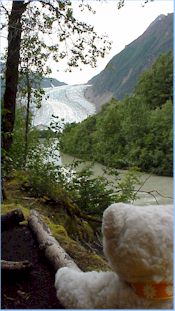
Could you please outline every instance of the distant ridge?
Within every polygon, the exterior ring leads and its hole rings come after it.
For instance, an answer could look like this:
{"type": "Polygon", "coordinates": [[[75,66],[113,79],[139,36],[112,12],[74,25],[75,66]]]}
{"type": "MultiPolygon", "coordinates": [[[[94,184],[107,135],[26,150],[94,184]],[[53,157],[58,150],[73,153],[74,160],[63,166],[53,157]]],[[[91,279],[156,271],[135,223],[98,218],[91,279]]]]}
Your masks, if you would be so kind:
{"type": "Polygon", "coordinates": [[[63,82],[61,82],[54,78],[46,78],[46,77],[42,79],[41,84],[41,88],[55,87],[65,85],[67,85],[63,82]]]}
{"type": "MultiPolygon", "coordinates": [[[[41,80],[40,84],[40,87],[43,88],[57,87],[59,86],[66,85],[65,83],[58,80],[54,78],[51,78],[45,77],[41,80]]],[[[5,69],[5,65],[4,63],[0,61],[0,75],[2,78],[3,74],[3,73],[5,69]]],[[[3,96],[5,88],[5,83],[4,79],[1,79],[1,97],[3,96]]],[[[38,88],[39,86],[39,85],[36,81],[36,83],[33,83],[32,87],[34,88],[38,88]]],[[[24,85],[24,81],[22,81],[24,80],[20,81],[20,85],[24,85]]]]}
{"type": "Polygon", "coordinates": [[[99,111],[102,105],[109,101],[113,97],[117,99],[122,99],[127,95],[131,94],[141,73],[152,65],[160,54],[165,53],[172,49],[173,49],[173,13],[170,14],[158,16],[149,26],[143,34],[127,46],[119,54],[115,55],[107,65],[104,70],[87,82],[93,87],[88,87],[85,93],[85,97],[96,105],[97,111],[99,111]]]}

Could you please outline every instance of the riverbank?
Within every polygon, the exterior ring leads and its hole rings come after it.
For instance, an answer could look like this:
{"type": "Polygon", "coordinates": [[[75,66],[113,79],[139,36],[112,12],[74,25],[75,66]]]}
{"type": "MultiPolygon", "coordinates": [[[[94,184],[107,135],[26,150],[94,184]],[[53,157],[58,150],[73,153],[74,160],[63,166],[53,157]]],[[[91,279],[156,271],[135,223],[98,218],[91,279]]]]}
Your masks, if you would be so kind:
{"type": "MultiPolygon", "coordinates": [[[[12,229],[3,232],[1,244],[2,248],[2,259],[9,260],[28,260],[33,264],[34,268],[29,276],[20,279],[15,277],[8,279],[1,278],[2,290],[2,309],[63,309],[56,297],[54,285],[54,280],[55,276],[52,270],[45,261],[42,253],[27,226],[27,220],[31,209],[37,210],[46,224],[48,225],[54,237],[58,240],[60,244],[73,259],[76,263],[83,271],[101,270],[105,271],[110,269],[102,253],[100,239],[98,242],[99,246],[94,244],[94,240],[90,241],[87,240],[88,232],[84,238],[84,243],[81,243],[74,231],[74,219],[71,220],[72,227],[68,234],[68,222],[66,226],[67,215],[66,210],[55,204],[53,205],[48,201],[46,197],[39,198],[32,196],[30,192],[25,189],[24,179],[18,172],[18,176],[14,176],[5,181],[5,192],[7,197],[2,204],[1,213],[4,214],[14,209],[20,208],[24,214],[25,220],[21,225],[12,229]]],[[[83,220],[79,219],[79,228],[82,221],[83,220]]],[[[20,173],[24,176],[26,172],[20,173]]]]}
{"type": "MultiPolygon", "coordinates": [[[[135,201],[132,203],[136,205],[163,204],[172,204],[173,202],[173,177],[160,176],[152,174],[145,173],[143,172],[139,172],[138,175],[141,181],[141,185],[135,185],[135,191],[139,190],[139,194],[138,192],[139,198],[135,201]]],[[[64,165],[68,165],[76,161],[76,160],[83,161],[80,159],[67,154],[62,153],[60,154],[61,158],[61,164],[64,165]]],[[[93,165],[93,170],[95,178],[96,177],[100,176],[99,177],[104,175],[104,172],[105,166],[99,163],[95,162],[93,165]]],[[[105,173],[105,177],[110,181],[114,183],[116,182],[114,178],[114,176],[106,174],[105,173]]],[[[121,177],[124,175],[129,171],[125,170],[117,170],[121,173],[121,177]]],[[[89,161],[85,161],[83,162],[85,163],[80,166],[81,167],[87,163],[91,163],[89,161]]]]}
{"type": "Polygon", "coordinates": [[[77,124],[71,124],[64,129],[60,140],[62,152],[78,156],[78,157],[98,162],[106,166],[121,169],[128,169],[132,167],[138,167],[141,171],[163,176],[173,176],[173,117],[172,92],[172,64],[173,60],[171,52],[166,55],[162,55],[148,71],[146,75],[141,76],[135,89],[133,94],[120,101],[114,98],[104,106],[100,112],[95,115],[91,116],[77,124]],[[166,88],[162,88],[162,65],[167,64],[165,76],[169,82],[166,88]],[[150,86],[149,81],[154,81],[150,86]]]}

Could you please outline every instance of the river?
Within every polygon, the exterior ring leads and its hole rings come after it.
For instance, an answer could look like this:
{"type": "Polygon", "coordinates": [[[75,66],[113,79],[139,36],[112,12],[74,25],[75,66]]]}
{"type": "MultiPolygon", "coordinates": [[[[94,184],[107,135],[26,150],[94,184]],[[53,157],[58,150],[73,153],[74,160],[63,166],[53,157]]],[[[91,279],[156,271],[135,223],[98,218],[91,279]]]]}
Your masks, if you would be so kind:
{"type": "MultiPolygon", "coordinates": [[[[161,204],[172,204],[173,202],[173,179],[172,177],[168,177],[153,175],[154,174],[141,173],[139,175],[141,183],[141,185],[135,185],[135,190],[141,189],[138,194],[139,198],[135,201],[133,203],[133,204],[138,205],[161,204]],[[142,184],[141,188],[140,187],[142,184]]],[[[103,168],[104,166],[98,163],[95,163],[93,167],[94,176],[96,177],[101,176],[104,174],[103,168]]],[[[77,159],[69,155],[63,154],[61,154],[61,161],[62,165],[65,165],[70,164],[77,159]]],[[[116,183],[115,179],[113,176],[105,174],[106,178],[114,183],[116,183]]],[[[119,170],[120,174],[121,177],[125,175],[127,172],[126,170],[119,170]]]]}
{"type": "MultiPolygon", "coordinates": [[[[33,125],[40,127],[46,126],[45,127],[49,126],[52,119],[52,115],[58,116],[60,119],[64,119],[64,122],[79,122],[85,119],[90,115],[95,114],[95,106],[84,98],[84,91],[89,86],[85,85],[76,85],[72,86],[68,85],[58,87],[45,89],[46,93],[43,99],[41,108],[35,111],[35,116],[33,120],[33,125]]],[[[141,173],[141,181],[143,185],[139,193],[139,198],[133,204],[168,204],[173,202],[173,177],[165,177],[141,173]]],[[[103,166],[97,163],[93,166],[94,176],[101,176],[103,173],[103,166]]],[[[61,157],[61,161],[62,165],[69,164],[75,159],[71,156],[62,154],[61,157]]],[[[107,175],[106,177],[114,182],[115,182],[114,177],[107,175]]],[[[126,171],[119,170],[121,175],[126,174],[126,171]]],[[[136,185],[136,190],[141,186],[136,185]]]]}

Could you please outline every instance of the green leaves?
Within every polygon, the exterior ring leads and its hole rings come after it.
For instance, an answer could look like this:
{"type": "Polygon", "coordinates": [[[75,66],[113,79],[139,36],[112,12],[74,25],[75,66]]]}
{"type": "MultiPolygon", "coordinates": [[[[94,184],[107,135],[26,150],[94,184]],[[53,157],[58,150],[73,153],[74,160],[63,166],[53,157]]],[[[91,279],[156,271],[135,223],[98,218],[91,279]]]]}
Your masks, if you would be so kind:
{"type": "Polygon", "coordinates": [[[145,71],[143,75],[140,78],[135,90],[135,94],[144,98],[145,104],[151,109],[156,109],[157,107],[161,107],[166,101],[167,100],[172,100],[173,96],[173,60],[172,51],[169,52],[169,53],[161,55],[157,60],[150,70],[145,71]]]}
{"type": "Polygon", "coordinates": [[[94,160],[108,166],[125,169],[132,167],[138,167],[142,170],[162,175],[172,175],[172,164],[173,160],[172,153],[172,103],[171,99],[172,95],[172,53],[170,52],[166,55],[161,55],[150,70],[145,72],[140,78],[134,94],[120,102],[114,99],[104,107],[102,111],[98,114],[85,120],[79,124],[70,126],[65,129],[61,138],[61,147],[63,152],[85,159],[89,159],[94,160]]]}
{"type": "Polygon", "coordinates": [[[52,161],[54,156],[52,150],[47,147],[44,149],[40,147],[31,154],[30,161],[28,164],[28,171],[30,172],[29,183],[31,192],[35,195],[41,197],[45,196],[52,201],[57,202],[61,202],[61,200],[66,198],[85,213],[93,215],[102,215],[103,211],[112,203],[121,201],[126,202],[130,201],[137,195],[134,195],[134,185],[137,180],[138,183],[138,178],[135,177],[133,172],[125,176],[125,180],[121,179],[114,169],[115,183],[109,181],[105,176],[95,177],[93,173],[93,164],[88,165],[80,161],[76,161],[69,165],[64,166],[57,165],[52,161]],[[51,158],[51,162],[47,160],[51,158]]]}
{"type": "MultiPolygon", "coordinates": [[[[122,9],[120,8],[124,7],[126,1],[124,0],[118,0],[117,7],[118,9],[122,9]]],[[[143,3],[144,1],[143,6],[149,2],[150,2],[155,0],[144,0],[143,3]]]]}
{"type": "MultiPolygon", "coordinates": [[[[91,25],[76,18],[71,1],[65,1],[51,0],[53,1],[30,2],[24,15],[23,16],[23,39],[29,40],[27,39],[38,36],[38,42],[35,42],[35,46],[31,45],[29,49],[37,59],[41,59],[38,53],[40,53],[44,48],[45,54],[48,49],[50,52],[50,58],[52,57],[54,61],[59,62],[66,57],[67,59],[67,68],[64,70],[72,70],[72,67],[80,67],[82,63],[85,64],[89,64],[94,67],[98,57],[103,57],[111,49],[111,43],[106,36],[99,36],[91,25]],[[48,33],[52,40],[45,40],[48,33]],[[47,41],[53,42],[45,44],[45,48],[42,44],[47,41]],[[41,50],[35,51],[37,46],[41,50]],[[47,35],[44,38],[43,34],[47,35]],[[53,33],[53,40],[52,38],[53,33]]],[[[93,14],[95,13],[90,5],[85,3],[81,3],[81,9],[88,9],[93,14]]],[[[46,56],[45,63],[47,60],[46,56]]]]}
{"type": "MultiPolygon", "coordinates": [[[[25,146],[25,113],[26,115],[25,107],[21,108],[17,108],[15,118],[15,123],[13,135],[13,142],[11,148],[9,152],[9,156],[12,158],[11,168],[16,169],[20,169],[24,168],[25,164],[24,162],[25,146]]],[[[35,148],[39,141],[39,136],[36,131],[29,130],[28,150],[29,152],[34,148],[35,148]]],[[[31,113],[29,117],[29,122],[31,122],[31,113]]]]}

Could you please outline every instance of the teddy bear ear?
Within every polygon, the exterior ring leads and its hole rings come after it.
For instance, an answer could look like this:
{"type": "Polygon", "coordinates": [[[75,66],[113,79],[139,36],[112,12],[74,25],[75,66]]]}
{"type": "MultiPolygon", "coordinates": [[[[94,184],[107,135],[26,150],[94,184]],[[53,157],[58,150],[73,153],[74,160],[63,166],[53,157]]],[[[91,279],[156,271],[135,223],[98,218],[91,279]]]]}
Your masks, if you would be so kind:
{"type": "Polygon", "coordinates": [[[129,204],[120,203],[116,203],[111,205],[103,212],[102,230],[103,236],[108,239],[113,238],[115,235],[115,238],[119,235],[125,224],[126,217],[128,209],[131,207],[129,204]]]}

